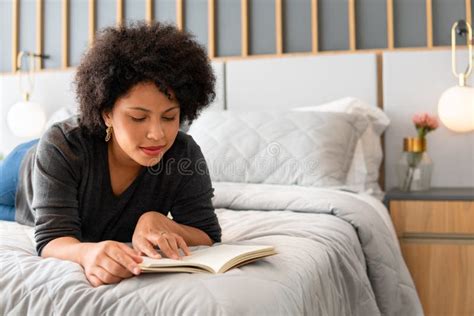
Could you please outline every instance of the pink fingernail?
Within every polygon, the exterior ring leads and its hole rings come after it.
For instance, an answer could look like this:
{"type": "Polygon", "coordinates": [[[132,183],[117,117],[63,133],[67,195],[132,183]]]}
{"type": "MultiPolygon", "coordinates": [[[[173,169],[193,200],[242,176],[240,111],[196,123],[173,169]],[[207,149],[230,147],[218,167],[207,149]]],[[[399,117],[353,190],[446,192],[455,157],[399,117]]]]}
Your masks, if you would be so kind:
{"type": "Polygon", "coordinates": [[[133,273],[136,275],[140,274],[141,270],[137,267],[133,269],[133,273]]]}

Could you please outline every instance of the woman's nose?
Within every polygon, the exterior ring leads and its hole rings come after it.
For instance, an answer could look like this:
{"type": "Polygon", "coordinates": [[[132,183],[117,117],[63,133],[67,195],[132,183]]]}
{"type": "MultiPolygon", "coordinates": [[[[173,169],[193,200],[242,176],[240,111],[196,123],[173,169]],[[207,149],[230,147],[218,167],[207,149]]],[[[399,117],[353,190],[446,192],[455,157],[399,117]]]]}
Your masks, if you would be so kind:
{"type": "Polygon", "coordinates": [[[155,140],[159,140],[163,138],[164,138],[165,135],[162,127],[161,124],[153,123],[148,130],[147,138],[155,140]]]}

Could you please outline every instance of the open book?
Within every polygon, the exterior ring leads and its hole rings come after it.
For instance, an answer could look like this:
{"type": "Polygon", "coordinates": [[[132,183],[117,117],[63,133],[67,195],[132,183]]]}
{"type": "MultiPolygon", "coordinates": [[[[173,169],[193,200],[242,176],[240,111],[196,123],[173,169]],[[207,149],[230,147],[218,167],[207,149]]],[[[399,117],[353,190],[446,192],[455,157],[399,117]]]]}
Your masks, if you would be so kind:
{"type": "Polygon", "coordinates": [[[251,245],[238,245],[220,244],[218,245],[192,251],[190,256],[185,256],[178,260],[166,258],[155,259],[148,257],[143,257],[143,261],[139,266],[143,272],[186,272],[195,273],[200,272],[219,273],[223,273],[230,269],[243,265],[256,260],[260,258],[276,254],[273,246],[251,245]]]}

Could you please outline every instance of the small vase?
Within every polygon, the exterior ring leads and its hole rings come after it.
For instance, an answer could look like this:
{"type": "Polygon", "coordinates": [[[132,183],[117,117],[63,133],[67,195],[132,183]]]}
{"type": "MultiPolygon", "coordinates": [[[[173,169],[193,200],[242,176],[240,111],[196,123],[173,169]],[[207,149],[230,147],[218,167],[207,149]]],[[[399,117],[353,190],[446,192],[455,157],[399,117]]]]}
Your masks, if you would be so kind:
{"type": "Polygon", "coordinates": [[[430,187],[433,164],[426,151],[426,138],[416,138],[404,138],[404,150],[397,164],[398,185],[401,191],[421,191],[428,190],[430,187]]]}

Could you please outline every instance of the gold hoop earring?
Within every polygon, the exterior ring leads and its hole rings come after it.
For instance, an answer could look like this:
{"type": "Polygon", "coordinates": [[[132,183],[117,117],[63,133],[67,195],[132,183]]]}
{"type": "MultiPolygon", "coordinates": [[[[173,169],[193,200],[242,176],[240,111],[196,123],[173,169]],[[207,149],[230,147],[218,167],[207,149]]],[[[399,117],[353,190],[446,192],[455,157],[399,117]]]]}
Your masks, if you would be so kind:
{"type": "Polygon", "coordinates": [[[106,133],[105,142],[107,142],[111,139],[112,131],[112,126],[108,126],[106,130],[106,133]]]}

